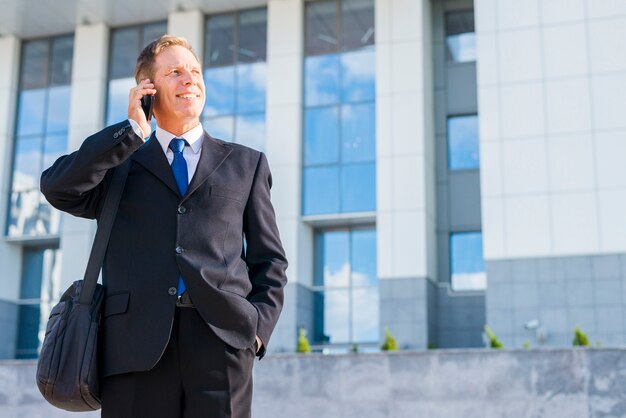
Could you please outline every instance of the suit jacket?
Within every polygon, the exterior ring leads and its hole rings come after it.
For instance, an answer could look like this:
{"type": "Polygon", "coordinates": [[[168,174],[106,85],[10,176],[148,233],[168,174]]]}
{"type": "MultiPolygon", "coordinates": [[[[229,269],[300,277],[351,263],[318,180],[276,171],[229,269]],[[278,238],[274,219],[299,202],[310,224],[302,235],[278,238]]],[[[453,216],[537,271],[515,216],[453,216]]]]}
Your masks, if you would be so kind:
{"type": "Polygon", "coordinates": [[[230,346],[241,349],[253,346],[257,334],[266,346],[282,309],[287,263],[280,239],[270,198],[271,176],[266,158],[262,153],[243,146],[214,139],[205,132],[199,163],[185,195],[181,196],[167,159],[154,135],[147,143],[135,134],[129,121],[108,127],[86,139],[78,151],[60,158],[41,175],[41,191],[54,207],[76,216],[98,219],[113,168],[131,157],[131,166],[113,227],[103,266],[103,282],[105,289],[104,313],[101,322],[101,377],[128,372],[149,370],[158,362],[168,342],[174,317],[178,278],[181,273],[188,291],[200,315],[217,336],[230,346]]]}

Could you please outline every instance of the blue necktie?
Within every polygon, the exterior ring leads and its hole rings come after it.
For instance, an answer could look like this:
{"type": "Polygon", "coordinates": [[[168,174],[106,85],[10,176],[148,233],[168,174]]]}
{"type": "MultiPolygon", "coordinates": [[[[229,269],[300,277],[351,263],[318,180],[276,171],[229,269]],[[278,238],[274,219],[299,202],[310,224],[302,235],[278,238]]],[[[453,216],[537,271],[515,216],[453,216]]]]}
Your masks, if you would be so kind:
{"type": "MultiPolygon", "coordinates": [[[[173,151],[174,157],[171,167],[173,173],[181,195],[182,197],[186,193],[188,186],[188,177],[187,164],[183,156],[183,152],[186,142],[184,139],[178,138],[173,138],[168,147],[173,151]]],[[[186,289],[186,287],[181,276],[179,276],[178,295],[181,295],[186,289]]]]}

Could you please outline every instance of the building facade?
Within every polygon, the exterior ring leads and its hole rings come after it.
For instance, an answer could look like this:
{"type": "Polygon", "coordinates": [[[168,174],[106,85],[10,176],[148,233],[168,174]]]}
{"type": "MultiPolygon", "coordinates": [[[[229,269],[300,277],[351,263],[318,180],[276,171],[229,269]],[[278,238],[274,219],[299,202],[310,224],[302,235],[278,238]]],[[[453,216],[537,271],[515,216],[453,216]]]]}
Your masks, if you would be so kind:
{"type": "Polygon", "coordinates": [[[50,308],[69,284],[83,275],[96,223],[63,215],[48,205],[38,191],[39,174],[59,156],[77,149],[86,136],[126,117],[126,102],[137,54],[145,44],[166,32],[188,38],[203,62],[207,101],[201,123],[211,135],[265,151],[275,180],[272,195],[281,235],[290,263],[284,310],[270,345],[270,352],[294,352],[299,327],[305,327],[314,349],[328,352],[377,351],[387,327],[404,349],[483,347],[482,326],[488,323],[507,347],[570,345],[574,327],[579,326],[595,342],[609,347],[626,343],[626,225],[621,215],[626,204],[626,116],[626,32],[626,4],[612,0],[535,0],[529,3],[510,0],[193,0],[179,3],[157,2],[147,10],[140,3],[72,1],[31,3],[9,0],[0,22],[0,211],[3,237],[0,242],[0,358],[36,358],[50,308]]]}

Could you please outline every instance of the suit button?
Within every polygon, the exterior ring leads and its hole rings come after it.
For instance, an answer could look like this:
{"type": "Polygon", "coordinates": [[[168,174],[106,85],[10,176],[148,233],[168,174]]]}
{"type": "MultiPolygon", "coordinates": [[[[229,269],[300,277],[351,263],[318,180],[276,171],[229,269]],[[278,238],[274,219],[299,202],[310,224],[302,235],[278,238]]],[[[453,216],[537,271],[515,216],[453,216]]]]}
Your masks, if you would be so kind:
{"type": "Polygon", "coordinates": [[[170,287],[168,290],[168,294],[173,296],[177,294],[177,288],[175,287],[170,287]]]}
{"type": "Polygon", "coordinates": [[[117,132],[113,134],[114,139],[117,139],[119,135],[117,132]]]}
{"type": "Polygon", "coordinates": [[[179,206],[177,210],[179,214],[185,214],[187,210],[186,207],[182,206],[179,206]]]}
{"type": "Polygon", "coordinates": [[[177,246],[175,250],[177,254],[181,254],[185,251],[184,250],[181,246],[177,246]]]}

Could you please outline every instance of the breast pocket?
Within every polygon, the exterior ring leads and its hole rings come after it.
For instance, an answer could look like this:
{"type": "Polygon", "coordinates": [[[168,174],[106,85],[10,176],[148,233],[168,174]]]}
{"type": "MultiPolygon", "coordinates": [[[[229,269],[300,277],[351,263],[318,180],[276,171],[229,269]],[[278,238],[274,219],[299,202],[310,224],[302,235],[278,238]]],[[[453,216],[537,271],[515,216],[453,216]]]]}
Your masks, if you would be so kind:
{"type": "Polygon", "coordinates": [[[210,192],[211,197],[227,199],[233,200],[240,203],[243,203],[243,195],[238,191],[234,189],[225,186],[219,185],[211,185],[210,192]]]}

